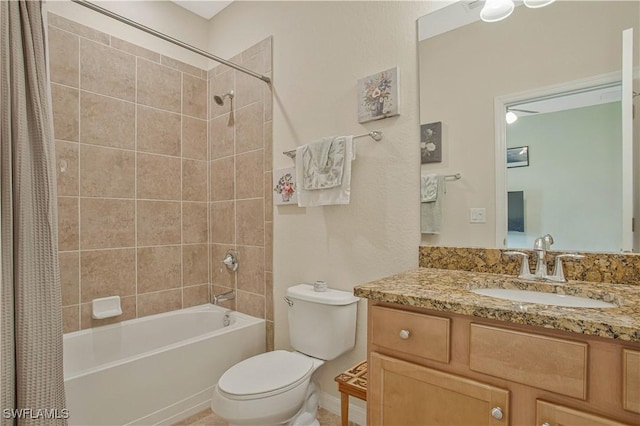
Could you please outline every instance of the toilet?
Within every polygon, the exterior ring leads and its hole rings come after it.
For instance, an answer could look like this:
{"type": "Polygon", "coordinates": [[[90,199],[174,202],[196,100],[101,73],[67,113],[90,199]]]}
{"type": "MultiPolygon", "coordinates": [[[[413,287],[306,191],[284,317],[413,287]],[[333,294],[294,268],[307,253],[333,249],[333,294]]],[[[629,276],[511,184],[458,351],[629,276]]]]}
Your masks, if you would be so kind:
{"type": "Polygon", "coordinates": [[[336,358],[352,349],[355,344],[356,315],[358,298],[348,292],[331,289],[324,291],[314,291],[314,285],[300,284],[287,289],[285,300],[288,305],[288,317],[290,341],[294,351],[279,350],[265,353],[249,358],[233,366],[222,375],[214,391],[211,406],[212,410],[231,425],[277,425],[306,426],[319,424],[316,418],[319,396],[319,388],[316,381],[318,370],[325,362],[336,358]]]}

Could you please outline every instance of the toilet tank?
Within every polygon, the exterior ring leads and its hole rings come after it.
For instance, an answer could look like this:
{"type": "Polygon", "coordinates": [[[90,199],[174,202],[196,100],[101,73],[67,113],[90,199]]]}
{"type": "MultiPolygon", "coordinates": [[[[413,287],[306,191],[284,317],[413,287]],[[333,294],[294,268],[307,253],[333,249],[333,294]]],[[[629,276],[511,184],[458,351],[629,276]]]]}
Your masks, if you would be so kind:
{"type": "Polygon", "coordinates": [[[288,312],[289,332],[291,344],[295,350],[315,358],[326,360],[331,360],[352,349],[355,344],[356,320],[358,298],[349,292],[331,289],[321,292],[316,292],[311,284],[300,284],[288,288],[286,293],[289,305],[288,312]]]}

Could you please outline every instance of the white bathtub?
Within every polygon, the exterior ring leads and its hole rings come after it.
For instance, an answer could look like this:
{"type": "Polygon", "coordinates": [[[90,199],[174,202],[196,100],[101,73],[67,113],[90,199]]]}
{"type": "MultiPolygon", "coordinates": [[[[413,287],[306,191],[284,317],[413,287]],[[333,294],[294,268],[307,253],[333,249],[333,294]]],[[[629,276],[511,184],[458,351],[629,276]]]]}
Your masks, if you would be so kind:
{"type": "Polygon", "coordinates": [[[231,324],[224,328],[223,319],[226,309],[208,304],[178,311],[155,315],[64,335],[64,370],[67,407],[70,412],[69,425],[119,425],[132,424],[143,425],[170,424],[209,407],[213,389],[221,375],[231,366],[244,359],[265,351],[265,325],[263,320],[235,312],[230,313],[231,324]]]}

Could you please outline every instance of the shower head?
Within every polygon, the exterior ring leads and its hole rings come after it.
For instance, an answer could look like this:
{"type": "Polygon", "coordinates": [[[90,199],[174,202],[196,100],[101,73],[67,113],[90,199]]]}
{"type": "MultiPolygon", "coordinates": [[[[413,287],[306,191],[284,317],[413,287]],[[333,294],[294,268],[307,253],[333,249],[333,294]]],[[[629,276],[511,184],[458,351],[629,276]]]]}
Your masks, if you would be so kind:
{"type": "Polygon", "coordinates": [[[219,106],[223,106],[224,104],[224,99],[227,97],[229,97],[229,99],[233,99],[234,97],[234,91],[232,90],[227,93],[221,96],[217,95],[214,96],[214,100],[219,106]]]}

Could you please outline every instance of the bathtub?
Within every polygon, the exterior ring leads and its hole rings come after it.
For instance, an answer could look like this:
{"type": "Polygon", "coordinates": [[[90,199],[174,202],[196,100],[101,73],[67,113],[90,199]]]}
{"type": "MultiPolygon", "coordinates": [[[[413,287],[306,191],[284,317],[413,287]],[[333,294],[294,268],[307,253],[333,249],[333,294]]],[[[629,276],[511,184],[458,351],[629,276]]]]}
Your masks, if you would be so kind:
{"type": "Polygon", "coordinates": [[[265,321],[236,312],[231,312],[229,326],[223,326],[226,309],[209,304],[176,311],[125,321],[117,324],[64,334],[64,370],[67,404],[70,414],[69,425],[140,425],[171,424],[209,407],[213,389],[219,378],[228,368],[242,360],[265,351],[265,321]]]}

